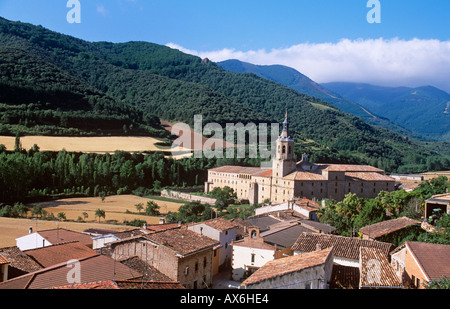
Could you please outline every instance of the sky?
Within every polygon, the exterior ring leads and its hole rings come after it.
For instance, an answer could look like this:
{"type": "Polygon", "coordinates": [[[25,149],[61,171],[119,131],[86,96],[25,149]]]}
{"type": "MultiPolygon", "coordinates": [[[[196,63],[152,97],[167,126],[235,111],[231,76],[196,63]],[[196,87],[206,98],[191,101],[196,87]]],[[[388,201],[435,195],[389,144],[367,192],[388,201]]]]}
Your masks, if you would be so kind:
{"type": "Polygon", "coordinates": [[[114,42],[145,41],[169,46],[216,62],[231,59],[236,59],[260,65],[280,64],[292,67],[319,83],[342,81],[369,83],[386,86],[415,86],[433,85],[450,93],[450,0],[278,0],[274,1],[264,0],[79,0],[81,23],[71,23],[67,22],[67,13],[72,9],[67,7],[68,0],[0,0],[0,16],[10,20],[26,22],[89,41],[105,41],[114,42]],[[368,14],[372,17],[380,17],[380,23],[369,23],[368,14]],[[377,8],[379,2],[379,11],[371,11],[377,8]]]}

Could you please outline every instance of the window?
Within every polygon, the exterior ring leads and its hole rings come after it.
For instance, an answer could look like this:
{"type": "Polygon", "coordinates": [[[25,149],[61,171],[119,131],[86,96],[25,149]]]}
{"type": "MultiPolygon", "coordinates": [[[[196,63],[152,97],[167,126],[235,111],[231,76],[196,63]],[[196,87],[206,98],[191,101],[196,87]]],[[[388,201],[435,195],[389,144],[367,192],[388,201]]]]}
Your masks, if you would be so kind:
{"type": "Polygon", "coordinates": [[[207,266],[207,260],[205,256],[203,262],[203,267],[206,268],[207,266]]]}
{"type": "Polygon", "coordinates": [[[197,266],[199,266],[197,261],[195,264],[195,272],[197,272],[199,267],[197,266]]]}
{"type": "Polygon", "coordinates": [[[186,267],[185,270],[185,275],[186,277],[189,273],[189,267],[186,267]]]}
{"type": "Polygon", "coordinates": [[[251,262],[252,264],[255,263],[255,254],[252,253],[251,256],[251,262]]]}
{"type": "Polygon", "coordinates": [[[306,284],[305,282],[305,289],[311,289],[311,282],[307,282],[306,284]]]}

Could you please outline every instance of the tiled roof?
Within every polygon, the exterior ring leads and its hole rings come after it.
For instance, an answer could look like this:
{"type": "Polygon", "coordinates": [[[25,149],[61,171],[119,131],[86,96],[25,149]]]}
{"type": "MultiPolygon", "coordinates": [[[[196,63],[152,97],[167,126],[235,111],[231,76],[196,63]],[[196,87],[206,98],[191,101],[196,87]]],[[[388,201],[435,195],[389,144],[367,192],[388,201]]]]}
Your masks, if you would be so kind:
{"type": "Polygon", "coordinates": [[[81,259],[98,255],[98,253],[85,245],[79,242],[72,242],[63,244],[34,249],[24,251],[24,253],[33,258],[40,265],[45,268],[68,261],[74,259],[81,259]]]}
{"type": "Polygon", "coordinates": [[[40,235],[54,245],[58,244],[63,243],[78,241],[88,246],[92,246],[93,242],[91,236],[84,233],[78,232],[73,231],[61,228],[57,228],[59,229],[55,229],[38,231],[39,236],[40,235]]]}
{"type": "Polygon", "coordinates": [[[272,174],[272,170],[262,168],[258,167],[233,166],[223,166],[221,167],[214,168],[208,170],[211,171],[225,173],[248,174],[253,176],[266,177],[270,177],[272,174]]]}
{"type": "Polygon", "coordinates": [[[324,264],[327,260],[332,252],[332,248],[328,248],[320,251],[316,251],[304,254],[273,260],[266,263],[242,283],[242,285],[249,285],[273,278],[285,275],[306,269],[312,267],[324,264]]]}
{"type": "MultiPolygon", "coordinates": [[[[81,283],[104,281],[111,280],[131,280],[140,278],[141,274],[126,266],[108,257],[101,255],[94,256],[79,260],[80,266],[80,275],[81,283]]],[[[67,263],[63,263],[31,273],[0,283],[0,289],[47,289],[60,286],[65,286],[71,283],[67,281],[70,269],[67,267],[67,263]]]]}
{"type": "Polygon", "coordinates": [[[167,224],[161,224],[147,225],[147,226],[146,230],[150,232],[158,232],[179,227],[179,224],[177,223],[171,223],[167,224]]]}
{"type": "Polygon", "coordinates": [[[450,245],[437,244],[418,242],[414,242],[409,241],[405,242],[411,252],[416,258],[420,266],[425,273],[429,280],[437,280],[442,278],[442,276],[450,277],[450,245]]]}
{"type": "Polygon", "coordinates": [[[94,282],[78,284],[57,287],[53,289],[184,289],[184,287],[178,282],[150,281],[135,281],[121,280],[123,281],[115,280],[116,281],[110,280],[106,281],[94,282]]]}
{"type": "Polygon", "coordinates": [[[183,256],[191,254],[196,252],[201,251],[211,248],[221,243],[210,238],[192,231],[185,228],[181,228],[177,229],[173,229],[148,235],[147,234],[146,238],[152,241],[162,245],[170,248],[179,254],[183,256]]]}
{"type": "Polygon", "coordinates": [[[360,288],[403,288],[400,280],[393,269],[386,256],[379,249],[360,247],[360,288]]]}
{"type": "Polygon", "coordinates": [[[42,266],[40,265],[34,260],[19,249],[18,247],[14,246],[15,247],[0,248],[0,253],[7,258],[10,263],[9,266],[17,269],[23,272],[28,273],[36,271],[42,269],[42,266]]]}
{"type": "Polygon", "coordinates": [[[359,231],[363,234],[367,235],[372,238],[377,238],[382,236],[402,229],[412,225],[420,225],[421,223],[420,221],[411,219],[407,217],[402,217],[394,219],[387,220],[377,223],[363,227],[359,231]]]}
{"type": "Polygon", "coordinates": [[[355,181],[386,181],[390,182],[395,181],[395,179],[389,176],[376,172],[347,172],[345,173],[346,177],[346,180],[355,181]]]}
{"type": "Polygon", "coordinates": [[[278,248],[282,249],[286,248],[290,248],[295,242],[300,234],[304,232],[313,232],[311,230],[297,223],[298,224],[284,226],[277,228],[273,228],[260,234],[261,238],[262,236],[265,242],[272,245],[277,245],[278,248]]]}
{"type": "Polygon", "coordinates": [[[356,267],[346,266],[334,263],[332,273],[330,280],[330,284],[329,289],[358,289],[359,287],[360,273],[359,268],[356,267]]]}
{"type": "Polygon", "coordinates": [[[2,255],[1,251],[0,253],[0,265],[7,264],[11,263],[10,262],[4,255],[2,255]]]}
{"type": "Polygon", "coordinates": [[[134,257],[128,258],[124,260],[122,260],[119,262],[139,272],[143,276],[142,279],[146,281],[174,281],[168,277],[152,266],[140,259],[140,258],[136,256],[134,257]]]}
{"type": "Polygon", "coordinates": [[[319,166],[319,168],[334,172],[376,172],[380,173],[384,171],[378,168],[372,166],[366,165],[360,165],[338,164],[321,164],[319,163],[314,165],[319,166]]]}
{"type": "Polygon", "coordinates": [[[334,248],[334,257],[341,257],[355,260],[359,260],[360,252],[360,247],[376,248],[381,250],[382,253],[387,257],[392,249],[393,245],[388,243],[370,240],[363,240],[361,239],[335,235],[312,233],[302,233],[292,247],[292,251],[309,252],[317,250],[318,245],[321,249],[332,247],[334,248]]]}
{"type": "Polygon", "coordinates": [[[220,217],[214,219],[203,221],[196,224],[205,224],[217,230],[222,231],[228,230],[231,229],[238,227],[238,225],[230,221],[220,217]]]}

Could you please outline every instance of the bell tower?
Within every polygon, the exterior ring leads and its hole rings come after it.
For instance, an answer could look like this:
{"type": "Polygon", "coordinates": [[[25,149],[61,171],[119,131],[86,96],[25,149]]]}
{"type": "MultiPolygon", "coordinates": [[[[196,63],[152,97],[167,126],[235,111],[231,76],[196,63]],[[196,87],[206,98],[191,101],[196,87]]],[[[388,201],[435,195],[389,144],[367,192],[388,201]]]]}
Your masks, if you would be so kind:
{"type": "Polygon", "coordinates": [[[294,158],[294,141],[289,135],[289,127],[288,114],[286,110],[286,115],[283,124],[283,130],[277,141],[276,157],[273,161],[273,165],[272,176],[274,177],[281,178],[296,170],[296,162],[294,158]]]}

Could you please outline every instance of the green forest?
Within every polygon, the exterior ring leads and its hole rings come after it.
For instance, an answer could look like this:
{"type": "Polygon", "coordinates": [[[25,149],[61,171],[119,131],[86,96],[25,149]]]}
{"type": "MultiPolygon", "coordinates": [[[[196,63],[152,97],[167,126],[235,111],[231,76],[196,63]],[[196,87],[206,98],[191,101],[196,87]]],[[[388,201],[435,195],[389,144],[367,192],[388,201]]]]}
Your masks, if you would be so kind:
{"type": "Polygon", "coordinates": [[[88,42],[48,30],[40,26],[0,19],[0,135],[34,135],[38,134],[71,136],[86,135],[143,135],[170,138],[170,134],[161,127],[160,120],[193,124],[194,115],[202,115],[204,123],[214,122],[223,125],[227,123],[282,123],[286,109],[289,111],[292,135],[297,141],[295,152],[299,158],[302,153],[308,153],[312,161],[328,163],[360,163],[373,165],[389,172],[416,173],[425,171],[450,169],[450,144],[442,142],[422,142],[365,123],[362,119],[340,111],[329,103],[293,90],[287,87],[250,74],[232,73],[224,70],[212,62],[160,45],[144,42],[115,43],[103,42],[88,42]]]}

